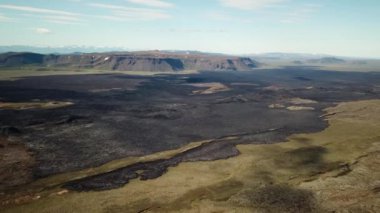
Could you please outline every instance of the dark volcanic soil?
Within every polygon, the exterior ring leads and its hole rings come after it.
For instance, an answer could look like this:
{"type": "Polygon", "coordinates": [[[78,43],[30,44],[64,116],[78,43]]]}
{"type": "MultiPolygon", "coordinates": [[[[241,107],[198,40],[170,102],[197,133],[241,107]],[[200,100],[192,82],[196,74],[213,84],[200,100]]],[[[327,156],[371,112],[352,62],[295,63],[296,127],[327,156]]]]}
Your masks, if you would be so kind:
{"type": "Polygon", "coordinates": [[[242,143],[271,143],[284,141],[289,134],[323,130],[327,124],[321,117],[322,109],[342,101],[379,98],[380,73],[359,73],[314,71],[307,69],[288,68],[289,69],[242,72],[206,72],[190,75],[163,75],[151,77],[130,76],[117,74],[31,77],[15,81],[0,81],[0,100],[10,102],[45,101],[49,100],[74,102],[73,106],[58,109],[0,110],[0,127],[13,127],[20,131],[19,136],[29,149],[35,153],[36,163],[33,173],[35,179],[51,175],[100,165],[112,160],[130,156],[139,156],[165,150],[177,148],[193,141],[208,139],[216,139],[210,143],[167,160],[136,164],[108,173],[69,183],[65,187],[82,190],[115,188],[126,183],[132,178],[150,179],[159,176],[166,171],[167,167],[174,166],[183,161],[213,160],[233,156],[239,154],[234,145],[242,143]],[[315,110],[290,111],[284,108],[268,109],[269,104],[295,105],[288,102],[292,98],[311,99],[319,103],[299,105],[315,108],[315,110]],[[207,95],[191,94],[195,90],[201,89],[188,84],[220,82],[231,90],[207,95]],[[231,135],[237,135],[238,139],[230,141],[222,138],[231,135]]]}

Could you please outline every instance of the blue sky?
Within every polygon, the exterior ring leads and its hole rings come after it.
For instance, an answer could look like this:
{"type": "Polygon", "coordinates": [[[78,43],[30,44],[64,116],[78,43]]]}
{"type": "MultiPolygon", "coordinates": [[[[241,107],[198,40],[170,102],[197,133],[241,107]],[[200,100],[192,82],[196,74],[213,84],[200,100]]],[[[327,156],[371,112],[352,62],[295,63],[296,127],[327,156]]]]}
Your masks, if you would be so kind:
{"type": "Polygon", "coordinates": [[[64,46],[73,45],[122,47],[134,50],[163,49],[196,50],[237,54],[271,52],[321,53],[346,56],[376,57],[380,59],[380,0],[374,0],[256,0],[101,0],[53,0],[0,0],[0,45],[64,46]]]}

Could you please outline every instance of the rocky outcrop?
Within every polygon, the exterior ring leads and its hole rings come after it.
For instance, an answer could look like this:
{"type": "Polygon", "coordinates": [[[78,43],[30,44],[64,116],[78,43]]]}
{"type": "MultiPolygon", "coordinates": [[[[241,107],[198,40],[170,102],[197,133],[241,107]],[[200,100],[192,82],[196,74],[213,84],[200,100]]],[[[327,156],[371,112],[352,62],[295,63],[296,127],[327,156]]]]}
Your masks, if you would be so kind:
{"type": "Polygon", "coordinates": [[[46,67],[50,67],[90,69],[126,71],[152,71],[152,72],[192,70],[200,70],[225,71],[229,70],[244,71],[257,67],[257,63],[249,58],[230,56],[206,54],[184,54],[168,53],[156,51],[150,52],[115,53],[74,54],[60,55],[51,54],[47,55],[32,53],[6,53],[0,55],[0,67],[13,67],[31,65],[46,67]]]}
{"type": "Polygon", "coordinates": [[[0,67],[9,67],[26,65],[33,64],[43,64],[44,59],[44,55],[40,54],[32,53],[16,53],[10,52],[8,53],[0,54],[0,67]]]}
{"type": "Polygon", "coordinates": [[[18,128],[11,126],[0,126],[0,136],[6,137],[15,135],[19,135],[21,132],[18,128]]]}

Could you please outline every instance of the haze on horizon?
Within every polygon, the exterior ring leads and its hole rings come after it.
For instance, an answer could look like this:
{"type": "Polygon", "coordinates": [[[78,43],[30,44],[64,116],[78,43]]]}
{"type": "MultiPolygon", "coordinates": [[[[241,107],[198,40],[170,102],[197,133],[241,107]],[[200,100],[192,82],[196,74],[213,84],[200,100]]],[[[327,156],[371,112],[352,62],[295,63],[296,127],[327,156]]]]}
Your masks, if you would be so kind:
{"type": "Polygon", "coordinates": [[[2,0],[0,4],[0,45],[61,46],[68,46],[72,45],[121,47],[138,50],[153,49],[194,50],[235,54],[243,54],[265,52],[289,52],[318,53],[345,56],[380,58],[380,33],[378,12],[380,8],[380,2],[376,0],[322,0],[318,1],[300,0],[198,0],[187,1],[183,0],[112,0],[108,1],[70,0],[55,1],[41,0],[28,1],[24,0],[2,0]]]}

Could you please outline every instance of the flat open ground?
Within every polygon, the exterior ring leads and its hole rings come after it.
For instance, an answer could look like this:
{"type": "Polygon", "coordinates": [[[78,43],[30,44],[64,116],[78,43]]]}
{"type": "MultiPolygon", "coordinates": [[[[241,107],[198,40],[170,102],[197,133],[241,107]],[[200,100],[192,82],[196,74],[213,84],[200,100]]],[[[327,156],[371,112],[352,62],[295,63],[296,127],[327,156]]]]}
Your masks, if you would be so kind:
{"type": "MultiPolygon", "coordinates": [[[[359,73],[310,70],[306,67],[245,72],[202,72],[197,74],[144,76],[117,74],[39,76],[0,81],[0,126],[4,145],[0,149],[24,153],[22,168],[27,178],[11,182],[12,175],[3,177],[1,205],[9,212],[55,212],[80,211],[86,212],[199,211],[273,211],[304,212],[334,210],[348,208],[375,211],[379,209],[377,205],[379,171],[372,166],[378,163],[380,129],[378,119],[380,105],[379,101],[360,101],[380,98],[380,73],[359,73]],[[50,108],[51,103],[70,103],[50,108]],[[362,194],[355,197],[351,196],[353,192],[362,194]],[[368,178],[359,178],[369,173],[368,178]],[[360,185],[363,190],[355,190],[360,185]]],[[[12,171],[15,162],[2,157],[2,173],[12,171]]]]}

